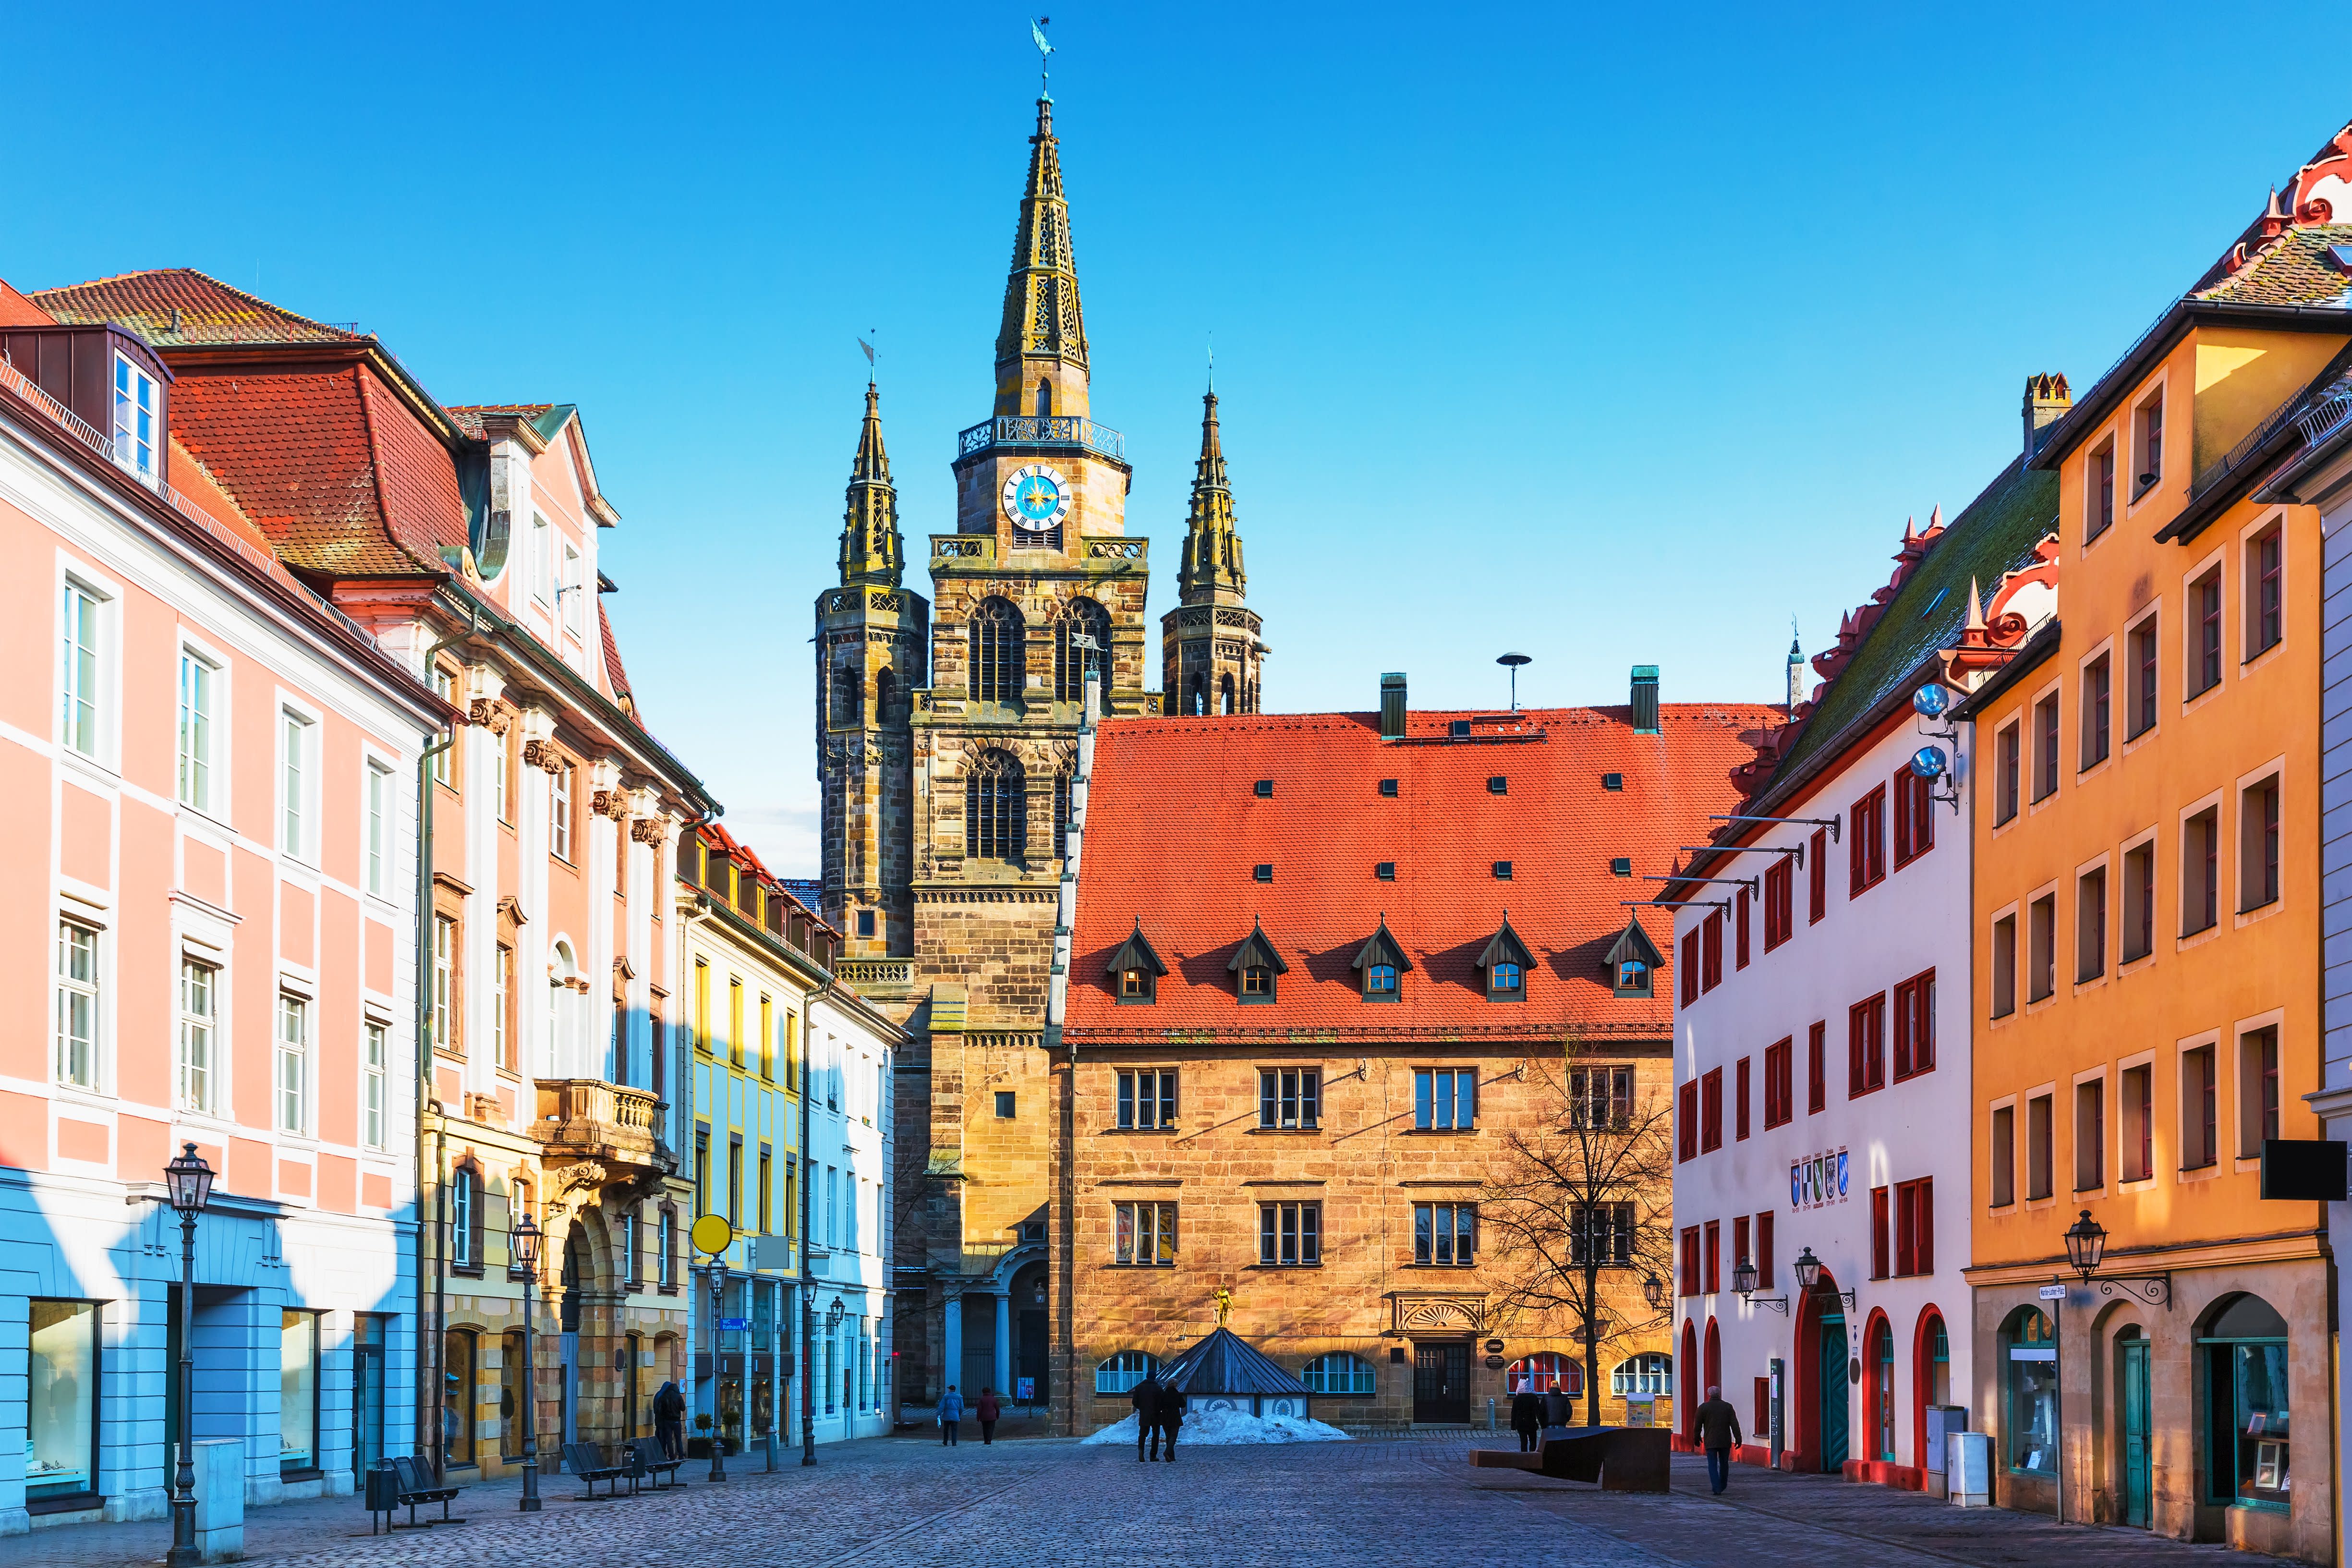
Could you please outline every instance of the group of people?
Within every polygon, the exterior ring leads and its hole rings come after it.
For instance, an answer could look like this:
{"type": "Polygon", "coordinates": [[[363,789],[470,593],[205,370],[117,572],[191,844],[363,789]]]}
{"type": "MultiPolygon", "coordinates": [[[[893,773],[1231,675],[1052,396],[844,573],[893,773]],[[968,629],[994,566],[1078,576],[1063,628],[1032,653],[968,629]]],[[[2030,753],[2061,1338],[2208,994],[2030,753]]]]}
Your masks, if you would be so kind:
{"type": "Polygon", "coordinates": [[[1136,1412],[1139,1463],[1154,1458],[1172,1462],[1178,1436],[1187,1408],[1187,1397],[1181,1390],[1149,1375],[1131,1391],[1131,1401],[1136,1412]]]}
{"type": "Polygon", "coordinates": [[[1538,1447],[1543,1428],[1567,1426],[1572,1419],[1573,1401],[1563,1390],[1556,1378],[1548,1389],[1538,1389],[1530,1382],[1512,1396],[1511,1425],[1519,1440],[1521,1452],[1535,1452],[1538,1447]]]}
{"type": "MultiPolygon", "coordinates": [[[[1736,1407],[1722,1398],[1720,1386],[1709,1386],[1705,1402],[1693,1413],[1698,1441],[1706,1457],[1711,1490],[1719,1496],[1727,1488],[1733,1451],[1741,1446],[1743,1438],[1736,1407]]],[[[1543,1429],[1569,1426],[1573,1403],[1554,1379],[1549,1389],[1539,1391],[1529,1384],[1513,1395],[1510,1420],[1522,1453],[1538,1451],[1543,1429]]]]}
{"type": "MultiPolygon", "coordinates": [[[[938,1406],[942,1446],[959,1446],[960,1425],[967,1408],[955,1384],[950,1385],[938,1406]]],[[[992,1446],[993,1433],[1001,1415],[1001,1402],[991,1386],[984,1386],[970,1409],[979,1422],[984,1446],[992,1446]]]]}

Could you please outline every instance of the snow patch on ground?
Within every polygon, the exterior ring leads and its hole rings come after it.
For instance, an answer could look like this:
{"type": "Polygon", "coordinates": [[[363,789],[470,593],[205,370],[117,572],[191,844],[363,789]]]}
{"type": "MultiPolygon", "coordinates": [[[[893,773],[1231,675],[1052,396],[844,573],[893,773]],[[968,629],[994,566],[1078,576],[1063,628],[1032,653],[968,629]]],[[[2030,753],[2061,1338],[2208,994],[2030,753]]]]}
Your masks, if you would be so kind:
{"type": "MultiPolygon", "coordinates": [[[[1187,1415],[1180,1429],[1179,1446],[1231,1446],[1351,1440],[1346,1432],[1322,1422],[1297,1416],[1258,1416],[1236,1409],[1194,1410],[1187,1415]]],[[[1086,1444],[1134,1446],[1138,1433],[1138,1416],[1130,1415],[1080,1440],[1086,1444]]]]}

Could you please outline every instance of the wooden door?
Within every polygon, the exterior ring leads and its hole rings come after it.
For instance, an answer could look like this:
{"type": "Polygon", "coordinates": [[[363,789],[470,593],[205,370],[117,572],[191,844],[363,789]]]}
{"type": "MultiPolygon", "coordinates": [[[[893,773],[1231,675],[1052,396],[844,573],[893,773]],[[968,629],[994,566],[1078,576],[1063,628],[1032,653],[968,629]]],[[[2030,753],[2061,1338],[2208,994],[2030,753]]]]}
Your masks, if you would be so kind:
{"type": "Polygon", "coordinates": [[[1470,1411],[1469,1381],[1471,1346],[1465,1342],[1415,1344],[1414,1421],[1419,1424],[1461,1425],[1468,1422],[1470,1411]]]}
{"type": "Polygon", "coordinates": [[[2119,1348],[2125,1482],[2125,1523],[2142,1529],[2149,1526],[2151,1489],[2149,1385],[2150,1343],[2144,1339],[2121,1342],[2119,1348]]]}
{"type": "Polygon", "coordinates": [[[1849,1383],[1848,1350],[1843,1318],[1823,1318],[1820,1323],[1818,1397],[1818,1429],[1821,1435],[1821,1469],[1826,1473],[1840,1473],[1848,1456],[1849,1383]]]}

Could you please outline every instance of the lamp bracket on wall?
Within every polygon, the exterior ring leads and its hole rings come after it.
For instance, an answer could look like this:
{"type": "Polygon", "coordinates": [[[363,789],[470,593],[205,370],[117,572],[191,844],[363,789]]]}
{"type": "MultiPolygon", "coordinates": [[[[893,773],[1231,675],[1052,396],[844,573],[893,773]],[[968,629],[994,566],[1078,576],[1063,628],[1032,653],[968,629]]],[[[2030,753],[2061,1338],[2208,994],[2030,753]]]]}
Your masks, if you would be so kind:
{"type": "MultiPolygon", "coordinates": [[[[1800,825],[1827,828],[1834,843],[1842,840],[1842,816],[1824,819],[1752,816],[1734,814],[1712,814],[1708,820],[1757,824],[1800,825]]],[[[1717,849],[1745,849],[1749,847],[1717,845],[1717,849]]]]}
{"type": "Polygon", "coordinates": [[[1704,846],[1678,846],[1678,850],[1687,853],[1777,853],[1795,856],[1795,865],[1801,867],[1804,863],[1805,846],[1801,843],[1792,846],[1748,845],[1732,847],[1718,844],[1704,846]]]}

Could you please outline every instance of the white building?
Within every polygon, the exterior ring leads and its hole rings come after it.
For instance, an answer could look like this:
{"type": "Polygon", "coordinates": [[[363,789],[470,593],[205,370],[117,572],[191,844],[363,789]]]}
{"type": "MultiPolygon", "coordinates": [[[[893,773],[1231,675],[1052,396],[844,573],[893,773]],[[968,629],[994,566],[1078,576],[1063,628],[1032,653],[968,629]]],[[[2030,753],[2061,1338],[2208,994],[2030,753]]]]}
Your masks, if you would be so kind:
{"type": "Polygon", "coordinates": [[[1948,527],[1906,528],[1894,577],[1812,662],[1827,681],[1801,702],[1791,649],[1792,724],[1763,738],[1748,799],[1712,850],[1679,868],[1699,880],[1666,884],[1676,909],[1677,1339],[1685,1433],[1706,1386],[1720,1386],[1747,1427],[1742,1459],[1916,1488],[1926,1483],[1927,1412],[1970,1387],[1969,1258],[1970,880],[1966,813],[1973,802],[1967,740],[1915,711],[1914,692],[1938,685],[1952,700],[1998,666],[2055,605],[2054,568],[2040,559],[2056,503],[2050,476],[2024,471],[2021,457],[1948,527]],[[1931,783],[1908,764],[1931,743],[1951,761],[1948,777],[1931,783]],[[1801,1288],[1799,1261],[1819,1262],[1816,1289],[1801,1288]],[[1736,1294],[1743,1262],[1756,1269],[1751,1294],[1736,1294]]]}
{"type": "Polygon", "coordinates": [[[811,1208],[808,1283],[818,1339],[810,1363],[816,1374],[815,1428],[818,1441],[887,1434],[897,1405],[887,1267],[894,1233],[893,1058],[907,1037],[845,985],[821,992],[811,1005],[812,1078],[808,1155],[811,1208]]]}

